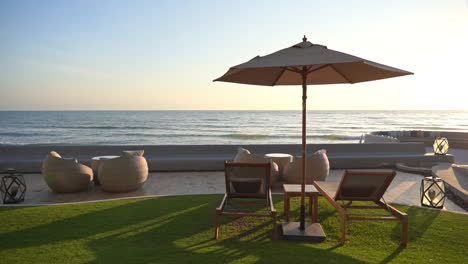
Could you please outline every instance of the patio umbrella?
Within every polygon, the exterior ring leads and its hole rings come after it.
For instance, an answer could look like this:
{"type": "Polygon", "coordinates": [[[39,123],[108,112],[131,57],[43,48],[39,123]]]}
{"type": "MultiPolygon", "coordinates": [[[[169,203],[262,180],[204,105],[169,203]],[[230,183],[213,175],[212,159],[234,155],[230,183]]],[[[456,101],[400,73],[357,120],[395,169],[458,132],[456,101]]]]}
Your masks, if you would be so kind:
{"type": "MultiPolygon", "coordinates": [[[[395,77],[412,74],[411,72],[406,71],[381,64],[351,55],[329,49],[326,46],[310,43],[304,35],[303,41],[291,47],[283,49],[265,56],[258,56],[246,62],[230,68],[224,75],[213,81],[220,81],[246,84],[270,86],[283,85],[302,85],[302,155],[303,159],[302,166],[300,221],[297,225],[299,229],[293,231],[291,239],[314,239],[314,230],[320,230],[323,234],[321,227],[317,229],[313,224],[305,223],[305,198],[306,154],[306,113],[307,85],[350,83],[357,83],[395,77]]],[[[285,230],[283,223],[283,231],[285,230]]]]}

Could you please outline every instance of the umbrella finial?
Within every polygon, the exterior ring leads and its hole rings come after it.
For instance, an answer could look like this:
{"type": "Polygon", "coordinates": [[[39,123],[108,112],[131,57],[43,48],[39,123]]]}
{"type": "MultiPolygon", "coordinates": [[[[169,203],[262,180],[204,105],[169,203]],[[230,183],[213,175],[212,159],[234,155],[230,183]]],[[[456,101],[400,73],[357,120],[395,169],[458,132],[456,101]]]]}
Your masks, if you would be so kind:
{"type": "Polygon", "coordinates": [[[306,36],[304,34],[303,40],[302,38],[303,42],[304,42],[308,41],[307,40],[306,36]]]}

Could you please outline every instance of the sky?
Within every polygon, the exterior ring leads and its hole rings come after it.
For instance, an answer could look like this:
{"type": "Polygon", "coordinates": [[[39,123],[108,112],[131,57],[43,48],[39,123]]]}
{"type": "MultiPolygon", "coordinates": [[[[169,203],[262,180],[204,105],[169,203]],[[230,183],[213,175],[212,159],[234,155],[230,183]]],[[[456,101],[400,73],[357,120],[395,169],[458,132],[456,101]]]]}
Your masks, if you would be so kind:
{"type": "Polygon", "coordinates": [[[244,62],[258,55],[266,55],[300,42],[304,34],[313,43],[325,45],[329,48],[416,73],[414,75],[356,84],[318,85],[308,87],[308,109],[315,110],[468,110],[468,0],[358,1],[343,0],[309,1],[242,1],[151,1],[83,0],[67,1],[5,0],[0,2],[0,110],[301,110],[301,88],[294,86],[255,86],[211,81],[224,74],[230,67],[244,62]]]}

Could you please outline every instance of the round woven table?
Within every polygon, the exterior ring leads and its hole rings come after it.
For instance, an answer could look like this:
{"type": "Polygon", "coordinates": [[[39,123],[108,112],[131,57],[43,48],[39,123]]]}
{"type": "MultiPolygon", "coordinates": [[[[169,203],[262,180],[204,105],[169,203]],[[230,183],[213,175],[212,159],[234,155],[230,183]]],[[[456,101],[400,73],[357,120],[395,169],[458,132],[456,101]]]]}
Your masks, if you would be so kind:
{"type": "Polygon", "coordinates": [[[92,158],[91,161],[91,167],[93,171],[94,176],[93,177],[93,181],[95,185],[100,185],[100,183],[98,179],[98,175],[99,167],[103,161],[111,159],[117,158],[120,156],[111,155],[108,155],[104,156],[97,156],[92,158]]]}
{"type": "Polygon", "coordinates": [[[269,153],[264,156],[264,157],[274,162],[278,165],[278,168],[280,176],[284,175],[283,174],[283,170],[285,166],[293,161],[293,156],[289,154],[283,153],[269,153]]]}

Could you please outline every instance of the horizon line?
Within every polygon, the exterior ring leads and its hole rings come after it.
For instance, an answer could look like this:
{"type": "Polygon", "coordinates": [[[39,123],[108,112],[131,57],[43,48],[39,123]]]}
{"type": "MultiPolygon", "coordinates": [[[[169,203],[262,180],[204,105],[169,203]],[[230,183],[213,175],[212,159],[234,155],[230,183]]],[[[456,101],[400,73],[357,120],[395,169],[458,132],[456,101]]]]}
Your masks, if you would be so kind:
{"type": "MultiPolygon", "coordinates": [[[[279,111],[303,111],[300,109],[254,109],[256,110],[248,109],[192,109],[146,109],[148,110],[140,109],[133,110],[125,109],[47,109],[49,110],[41,109],[7,109],[1,110],[0,108],[0,112],[24,112],[28,111],[45,112],[61,111],[66,112],[90,111],[99,112],[115,112],[122,111],[133,112],[156,111],[279,111]]],[[[468,109],[309,109],[306,111],[468,111],[468,109]]]]}

